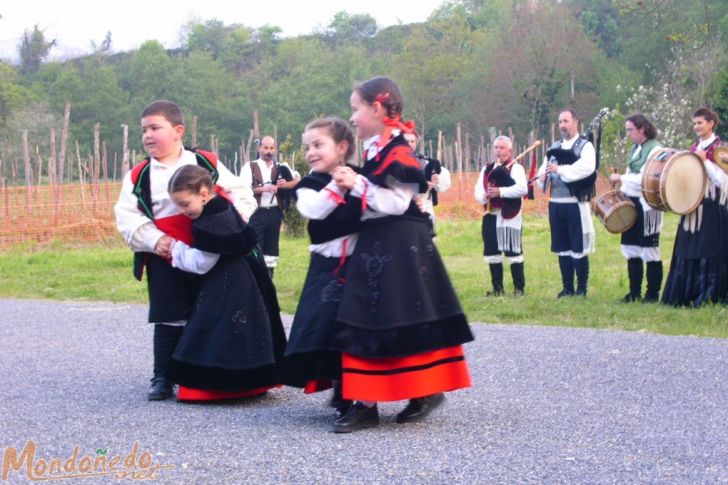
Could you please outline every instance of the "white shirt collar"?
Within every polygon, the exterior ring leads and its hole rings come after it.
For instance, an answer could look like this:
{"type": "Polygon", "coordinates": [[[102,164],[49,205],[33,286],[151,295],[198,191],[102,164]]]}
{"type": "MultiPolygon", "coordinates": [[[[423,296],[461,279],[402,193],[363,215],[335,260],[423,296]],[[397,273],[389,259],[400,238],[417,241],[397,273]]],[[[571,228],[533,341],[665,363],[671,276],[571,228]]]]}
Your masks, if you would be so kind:
{"type": "Polygon", "coordinates": [[[196,161],[194,153],[187,151],[183,147],[179,157],[174,163],[162,163],[152,156],[150,162],[152,166],[163,168],[175,168],[181,165],[189,164],[191,158],[196,164],[196,161]]]}
{"type": "MultiPolygon", "coordinates": [[[[383,146],[379,146],[379,141],[381,140],[381,136],[382,135],[378,134],[374,136],[367,139],[362,142],[364,151],[365,151],[368,161],[376,156],[378,152],[382,150],[383,146]]],[[[401,134],[401,130],[397,129],[393,129],[391,133],[392,138],[393,138],[401,134]]]]}
{"type": "Polygon", "coordinates": [[[714,142],[717,137],[715,133],[711,136],[711,137],[706,140],[702,141],[704,140],[699,141],[698,147],[700,150],[704,150],[714,142]]]}

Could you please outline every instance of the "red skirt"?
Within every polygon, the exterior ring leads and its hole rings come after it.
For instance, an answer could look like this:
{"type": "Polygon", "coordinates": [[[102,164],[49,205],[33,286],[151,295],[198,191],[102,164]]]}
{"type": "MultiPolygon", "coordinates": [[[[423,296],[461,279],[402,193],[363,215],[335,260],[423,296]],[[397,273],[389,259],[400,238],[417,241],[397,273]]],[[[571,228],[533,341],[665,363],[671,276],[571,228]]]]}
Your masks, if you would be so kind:
{"type": "Polygon", "coordinates": [[[445,392],[467,387],[472,385],[462,346],[459,345],[442,349],[404,357],[386,358],[364,358],[345,353],[342,354],[342,390],[344,399],[367,401],[395,401],[427,396],[441,392],[445,392]]]}
{"type": "Polygon", "coordinates": [[[280,387],[280,385],[259,388],[246,391],[236,392],[221,391],[197,389],[179,385],[178,388],[178,393],[177,397],[178,401],[211,401],[233,399],[256,396],[276,387],[280,387]]]}

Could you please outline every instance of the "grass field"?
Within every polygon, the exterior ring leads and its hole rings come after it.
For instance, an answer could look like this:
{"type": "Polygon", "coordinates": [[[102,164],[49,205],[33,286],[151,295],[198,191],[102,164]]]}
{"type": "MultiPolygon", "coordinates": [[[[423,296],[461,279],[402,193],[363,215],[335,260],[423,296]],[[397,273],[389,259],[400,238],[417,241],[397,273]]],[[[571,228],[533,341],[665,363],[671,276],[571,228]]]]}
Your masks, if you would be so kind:
{"type": "MultiPolygon", "coordinates": [[[[561,287],[557,258],[549,251],[550,243],[547,218],[540,216],[527,216],[524,226],[524,244],[526,280],[526,296],[520,299],[509,295],[498,298],[486,298],[485,293],[490,287],[489,271],[483,259],[479,220],[439,221],[437,245],[444,259],[454,285],[470,320],[489,323],[516,323],[637,330],[666,334],[728,337],[728,306],[711,305],[696,309],[682,309],[637,303],[623,304],[617,302],[628,290],[626,263],[619,250],[619,237],[607,233],[597,220],[597,252],[590,257],[591,272],[588,298],[570,298],[557,301],[555,297],[561,287]]],[[[69,245],[23,246],[0,252],[0,297],[57,299],[62,300],[97,300],[146,303],[146,287],[132,278],[131,271],[132,254],[117,238],[103,245],[74,247],[69,245]]],[[[304,239],[291,239],[284,236],[281,241],[281,261],[276,272],[275,281],[284,313],[294,313],[308,263],[308,241],[304,239]]],[[[667,215],[661,243],[666,276],[669,264],[678,216],[667,215]]],[[[510,274],[506,267],[505,281],[508,292],[512,293],[510,274]]]]}

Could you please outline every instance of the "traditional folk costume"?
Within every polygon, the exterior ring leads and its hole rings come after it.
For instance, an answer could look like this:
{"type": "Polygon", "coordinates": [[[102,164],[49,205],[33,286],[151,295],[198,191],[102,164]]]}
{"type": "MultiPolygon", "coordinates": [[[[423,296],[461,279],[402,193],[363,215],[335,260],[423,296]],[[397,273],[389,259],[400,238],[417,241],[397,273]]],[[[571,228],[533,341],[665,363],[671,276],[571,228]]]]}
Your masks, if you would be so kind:
{"type": "Polygon", "coordinates": [[[180,400],[212,399],[212,393],[203,393],[198,390],[222,392],[225,397],[240,397],[259,393],[279,384],[279,366],[286,343],[276,292],[256,243],[255,233],[225,197],[217,196],[208,201],[199,217],[192,222],[193,248],[181,241],[175,242],[172,252],[172,265],[182,270],[203,275],[201,289],[193,311],[175,351],[169,370],[169,378],[182,386],[178,396],[180,400]],[[195,392],[184,392],[192,387],[195,392]]]}
{"type": "MultiPolygon", "coordinates": [[[[265,259],[266,264],[272,275],[279,259],[279,243],[285,198],[282,190],[280,194],[266,192],[255,195],[258,207],[251,217],[249,222],[255,231],[265,259]]],[[[276,185],[279,178],[288,181],[293,180],[293,174],[286,164],[274,162],[269,166],[262,158],[243,165],[240,176],[244,185],[251,188],[262,187],[268,185],[276,185]]]]}
{"type": "Polygon", "coordinates": [[[549,218],[551,233],[551,251],[558,255],[563,287],[559,297],[577,294],[585,296],[587,292],[589,272],[588,254],[593,253],[595,249],[595,233],[588,200],[594,195],[594,182],[596,178],[596,156],[594,146],[586,139],[577,135],[571,139],[558,141],[551,146],[537,176],[544,174],[548,163],[558,163],[558,172],[549,174],[543,188],[550,187],[549,218]],[[575,272],[577,280],[576,293],[574,289],[574,276],[575,272]]]}
{"type": "Polygon", "coordinates": [[[307,393],[326,389],[341,379],[341,352],[335,348],[333,342],[337,311],[342,297],[349,259],[355,247],[361,225],[361,200],[343,191],[333,182],[330,174],[312,172],[300,181],[296,187],[297,202],[296,207],[303,216],[309,220],[307,228],[311,241],[309,248],[311,252],[310,264],[292,326],[285,354],[284,376],[286,384],[304,388],[307,393]]]}
{"type": "Polygon", "coordinates": [[[728,213],[726,206],[728,199],[728,175],[715,163],[713,149],[721,144],[719,138],[714,135],[709,139],[692,145],[691,151],[704,150],[708,154],[704,163],[708,176],[708,181],[704,199],[695,211],[681,217],[678,227],[670,267],[661,301],[664,304],[679,306],[699,306],[706,302],[725,302],[728,290],[728,213]]]}
{"type": "Polygon", "coordinates": [[[335,344],[342,352],[343,395],[345,399],[364,401],[392,401],[423,397],[470,386],[471,382],[461,344],[471,341],[473,337],[436,247],[430,236],[426,216],[417,207],[412,198],[426,190],[424,175],[403,136],[394,130],[392,140],[385,131],[383,143],[379,135],[365,142],[365,163],[351,191],[352,196],[361,198],[363,224],[355,250],[350,259],[344,291],[338,313],[335,344]]]}
{"type": "Polygon", "coordinates": [[[191,220],[182,214],[171,199],[167,189],[170,178],[181,166],[197,164],[211,171],[214,181],[225,190],[239,212],[248,218],[256,207],[250,188],[246,188],[224,165],[217,163],[217,157],[211,152],[184,150],[176,164],[162,164],[153,158],[147,159],[136,166],[124,176],[120,196],[114,208],[117,226],[127,245],[135,252],[134,263],[134,275],[140,281],[146,268],[149,303],[148,321],[154,324],[154,380],[166,380],[168,364],[196,301],[201,281],[198,276],[173,268],[170,262],[154,254],[155,243],[166,234],[178,240],[191,240],[191,220]]]}
{"type": "Polygon", "coordinates": [[[481,171],[475,187],[475,199],[486,207],[482,222],[482,236],[484,244],[484,259],[489,266],[493,288],[492,295],[499,295],[503,294],[503,253],[508,257],[515,292],[518,296],[523,294],[525,286],[524,261],[522,247],[522,230],[523,220],[520,200],[529,193],[524,168],[512,160],[502,164],[498,161],[487,164],[481,171]],[[488,198],[486,194],[489,187],[500,187],[500,197],[488,198]]]}
{"type": "Polygon", "coordinates": [[[637,213],[637,221],[631,228],[621,234],[621,250],[628,263],[629,293],[623,298],[625,302],[637,301],[641,300],[641,287],[646,264],[647,287],[643,302],[658,302],[663,276],[663,267],[659,250],[659,239],[663,223],[663,212],[655,209],[648,205],[642,195],[642,178],[643,170],[650,156],[663,145],[652,138],[641,144],[635,144],[631,150],[626,171],[621,177],[621,185],[620,190],[634,203],[637,213]]]}
{"type": "Polygon", "coordinates": [[[449,170],[441,164],[439,160],[427,157],[419,153],[415,153],[415,157],[419,160],[421,168],[424,172],[426,181],[431,181],[433,175],[437,174],[439,178],[437,185],[427,190],[424,199],[424,209],[430,219],[431,229],[431,233],[434,239],[436,234],[435,227],[435,214],[434,207],[438,205],[438,193],[445,192],[451,187],[451,176],[449,170]]]}

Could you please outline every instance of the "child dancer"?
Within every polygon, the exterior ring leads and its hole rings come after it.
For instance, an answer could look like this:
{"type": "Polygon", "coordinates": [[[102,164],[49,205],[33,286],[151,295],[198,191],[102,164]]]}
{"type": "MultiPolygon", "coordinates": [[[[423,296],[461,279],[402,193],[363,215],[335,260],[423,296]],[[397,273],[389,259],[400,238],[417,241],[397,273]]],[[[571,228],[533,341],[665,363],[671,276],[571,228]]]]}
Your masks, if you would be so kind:
{"type": "Polygon", "coordinates": [[[311,258],[308,272],[293,322],[285,355],[285,384],[304,388],[306,393],[327,389],[333,384],[334,394],[331,403],[341,417],[351,403],[341,398],[341,353],[333,347],[333,334],[337,312],[343,289],[349,257],[354,249],[361,224],[361,200],[352,197],[333,182],[331,173],[350,159],[354,151],[354,136],[347,123],[340,118],[321,118],[313,121],[306,126],[303,139],[306,160],[312,170],[296,187],[297,206],[300,213],[309,220],[307,228],[311,241],[311,258]]]}
{"type": "Polygon", "coordinates": [[[117,227],[127,244],[134,252],[134,276],[140,281],[146,272],[149,297],[149,322],[155,323],[153,340],[154,374],[148,396],[148,400],[165,400],[171,396],[173,385],[167,375],[167,366],[194,305],[199,289],[199,276],[175,269],[169,264],[170,248],[173,239],[191,239],[191,221],[182,215],[171,200],[167,189],[169,180],[179,167],[187,165],[198,165],[210,171],[218,186],[222,187],[233,200],[238,211],[247,219],[257,207],[251,189],[247,187],[218,160],[214,153],[185,149],[183,145],[185,126],[182,111],[173,101],[157,100],[146,106],[141,115],[142,141],[149,157],[137,165],[125,175],[115,211],[117,227]]]}
{"type": "Polygon", "coordinates": [[[334,178],[339,187],[362,199],[362,228],[347,271],[347,279],[338,313],[335,342],[342,353],[343,398],[357,401],[344,416],[334,423],[333,432],[344,433],[378,425],[379,419],[376,402],[410,399],[406,408],[397,415],[397,423],[420,421],[445,400],[443,392],[471,386],[470,379],[461,344],[473,340],[472,334],[428,229],[427,216],[418,209],[413,199],[427,188],[425,177],[402,134],[411,130],[413,124],[400,122],[404,101],[397,84],[389,78],[377,77],[358,85],[351,96],[352,121],[360,138],[364,139],[365,163],[359,175],[347,167],[337,168],[334,178]]]}
{"type": "Polygon", "coordinates": [[[192,222],[194,249],[181,241],[174,241],[171,251],[173,267],[186,271],[203,275],[200,292],[192,314],[178,343],[169,368],[169,378],[180,385],[179,400],[204,400],[239,397],[263,392],[279,383],[279,362],[285,347],[285,337],[274,287],[258,249],[253,229],[245,223],[229,201],[223,196],[217,196],[209,172],[199,166],[183,166],[170,179],[168,190],[174,203],[192,222]]]}

